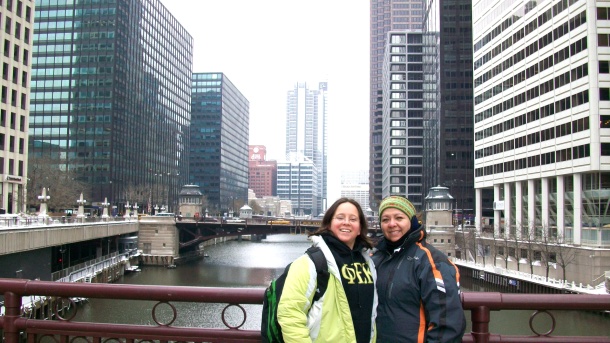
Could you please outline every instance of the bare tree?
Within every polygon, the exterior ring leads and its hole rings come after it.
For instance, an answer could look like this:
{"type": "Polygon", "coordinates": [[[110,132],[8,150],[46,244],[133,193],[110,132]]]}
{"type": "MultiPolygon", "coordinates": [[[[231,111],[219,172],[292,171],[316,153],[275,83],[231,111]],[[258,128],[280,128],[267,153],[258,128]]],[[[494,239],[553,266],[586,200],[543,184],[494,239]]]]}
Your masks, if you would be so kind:
{"type": "Polygon", "coordinates": [[[500,241],[501,241],[503,245],[504,253],[502,254],[498,254],[498,256],[502,257],[502,258],[504,262],[504,268],[508,270],[508,264],[510,257],[510,252],[509,254],[510,249],[509,247],[511,240],[511,236],[505,234],[500,237],[500,241]]]}
{"type": "Polygon", "coordinates": [[[522,232],[521,238],[523,243],[522,244],[527,250],[527,257],[528,263],[530,267],[530,274],[534,275],[534,267],[535,255],[537,244],[535,233],[531,232],[530,228],[534,228],[533,224],[527,228],[527,232],[525,233],[522,232]]]}
{"type": "MultiPolygon", "coordinates": [[[[516,262],[517,264],[517,271],[520,271],[520,261],[521,257],[520,253],[521,247],[521,242],[517,233],[516,231],[515,233],[510,236],[510,238],[514,245],[516,262]]],[[[522,228],[521,226],[520,229],[522,228]]]]}
{"type": "Polygon", "coordinates": [[[90,186],[86,183],[79,180],[76,172],[72,170],[68,169],[69,162],[64,160],[54,159],[50,157],[33,158],[29,163],[28,174],[27,203],[29,208],[35,207],[39,207],[40,203],[38,196],[41,195],[42,187],[47,188],[47,194],[50,198],[48,202],[49,209],[55,211],[67,209],[71,209],[77,206],[77,202],[82,192],[85,199],[90,195],[90,186]]]}
{"type": "Polygon", "coordinates": [[[537,239],[537,247],[541,254],[541,264],[543,264],[545,268],[545,273],[546,281],[548,281],[551,262],[552,263],[556,262],[555,241],[550,232],[548,227],[543,227],[541,234],[537,239]]]}
{"type": "Polygon", "coordinates": [[[557,263],[561,266],[562,270],[563,280],[566,280],[566,268],[575,261],[576,257],[576,249],[570,245],[566,241],[565,236],[559,234],[555,243],[555,247],[557,263]]]}
{"type": "MultiPolygon", "coordinates": [[[[465,236],[465,245],[467,246],[466,253],[470,251],[472,254],[475,264],[477,261],[477,251],[478,253],[477,244],[477,233],[476,228],[471,228],[468,230],[468,234],[469,235],[465,236]]],[[[465,259],[468,260],[468,258],[465,259]]]]}
{"type": "Polygon", "coordinates": [[[256,201],[257,200],[252,199],[249,204],[249,205],[252,209],[253,213],[260,214],[263,210],[256,201]]]}

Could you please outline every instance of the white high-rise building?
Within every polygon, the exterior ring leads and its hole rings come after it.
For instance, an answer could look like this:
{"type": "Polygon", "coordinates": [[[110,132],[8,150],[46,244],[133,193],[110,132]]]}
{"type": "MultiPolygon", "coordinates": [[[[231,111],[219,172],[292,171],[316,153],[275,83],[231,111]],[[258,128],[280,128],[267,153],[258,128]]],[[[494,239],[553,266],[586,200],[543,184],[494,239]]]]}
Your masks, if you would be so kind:
{"type": "Polygon", "coordinates": [[[3,213],[18,213],[26,210],[26,193],[28,152],[27,148],[29,116],[30,83],[33,37],[34,7],[34,1],[8,1],[1,4],[0,9],[0,18],[5,29],[0,32],[0,40],[3,44],[3,52],[0,56],[2,68],[0,115],[0,208],[3,213]]]}
{"type": "Polygon", "coordinates": [[[496,237],[515,236],[521,238],[557,237],[577,246],[587,247],[610,247],[610,112],[610,1],[572,0],[551,1],[473,0],[475,177],[476,199],[476,225],[478,230],[494,232],[496,237]],[[493,203],[482,203],[482,192],[485,188],[494,191],[493,203]]]}
{"type": "MultiPolygon", "coordinates": [[[[299,210],[316,214],[322,213],[327,194],[327,115],[328,107],[327,103],[328,93],[327,82],[320,82],[317,89],[310,89],[306,83],[297,83],[294,88],[288,92],[287,99],[286,124],[286,157],[299,155],[311,161],[319,172],[317,176],[316,184],[318,188],[314,194],[318,197],[312,203],[316,207],[309,209],[302,208],[299,210]]],[[[280,195],[279,188],[279,174],[278,177],[278,195],[280,195]]],[[[293,201],[293,210],[299,206],[295,207],[293,201]]]]}
{"type": "Polygon", "coordinates": [[[320,206],[317,202],[320,197],[318,195],[318,169],[314,163],[309,159],[299,154],[294,153],[288,155],[288,161],[277,163],[277,194],[281,200],[289,200],[291,203],[291,211],[294,216],[310,216],[314,217],[321,213],[320,206]]]}
{"type": "Polygon", "coordinates": [[[341,184],[340,193],[341,197],[350,198],[356,200],[360,205],[364,212],[369,208],[369,175],[368,170],[354,170],[352,171],[343,171],[341,174],[341,184]]]}

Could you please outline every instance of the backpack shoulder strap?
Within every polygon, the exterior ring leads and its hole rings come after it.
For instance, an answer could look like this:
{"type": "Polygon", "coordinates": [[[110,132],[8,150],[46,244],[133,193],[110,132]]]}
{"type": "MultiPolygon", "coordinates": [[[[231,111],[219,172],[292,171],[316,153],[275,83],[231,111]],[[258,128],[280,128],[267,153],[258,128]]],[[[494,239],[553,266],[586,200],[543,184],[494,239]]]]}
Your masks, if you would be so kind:
{"type": "Polygon", "coordinates": [[[329,276],[327,261],[322,250],[318,247],[309,247],[306,252],[314,263],[316,268],[317,276],[317,288],[316,293],[313,300],[316,301],[322,297],[326,290],[328,284],[329,276]]]}

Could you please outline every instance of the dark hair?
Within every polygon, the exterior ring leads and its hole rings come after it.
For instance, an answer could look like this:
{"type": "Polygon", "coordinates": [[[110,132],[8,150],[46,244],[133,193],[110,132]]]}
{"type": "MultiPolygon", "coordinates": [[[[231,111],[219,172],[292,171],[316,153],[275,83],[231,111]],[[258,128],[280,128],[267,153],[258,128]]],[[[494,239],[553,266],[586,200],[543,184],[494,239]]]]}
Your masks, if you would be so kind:
{"type": "Polygon", "coordinates": [[[337,210],[340,205],[345,203],[349,203],[355,206],[358,212],[359,220],[361,229],[360,234],[356,239],[363,243],[367,248],[371,249],[373,246],[371,239],[367,236],[368,232],[368,226],[366,218],[362,209],[359,203],[355,200],[343,197],[339,199],[332,204],[327,210],[322,220],[321,226],[314,232],[308,236],[319,235],[325,233],[331,233],[330,226],[332,220],[337,210]]]}

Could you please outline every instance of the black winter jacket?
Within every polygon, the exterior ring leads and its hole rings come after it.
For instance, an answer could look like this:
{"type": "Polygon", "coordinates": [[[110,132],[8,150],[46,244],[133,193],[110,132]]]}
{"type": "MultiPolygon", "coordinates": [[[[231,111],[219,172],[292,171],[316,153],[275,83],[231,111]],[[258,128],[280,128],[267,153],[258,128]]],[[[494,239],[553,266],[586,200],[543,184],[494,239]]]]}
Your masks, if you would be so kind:
{"type": "Polygon", "coordinates": [[[379,243],[373,257],[377,272],[377,287],[379,302],[377,310],[377,342],[436,343],[461,342],[466,326],[465,316],[461,303],[459,287],[459,271],[446,255],[425,242],[426,231],[421,227],[409,232],[403,244],[392,252],[388,251],[385,239],[379,243]]]}

